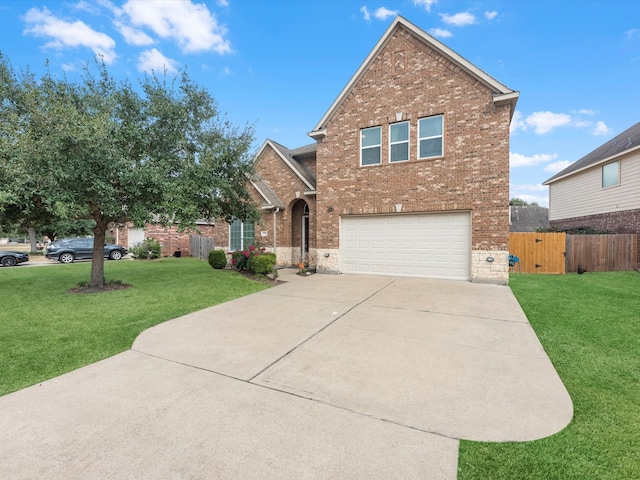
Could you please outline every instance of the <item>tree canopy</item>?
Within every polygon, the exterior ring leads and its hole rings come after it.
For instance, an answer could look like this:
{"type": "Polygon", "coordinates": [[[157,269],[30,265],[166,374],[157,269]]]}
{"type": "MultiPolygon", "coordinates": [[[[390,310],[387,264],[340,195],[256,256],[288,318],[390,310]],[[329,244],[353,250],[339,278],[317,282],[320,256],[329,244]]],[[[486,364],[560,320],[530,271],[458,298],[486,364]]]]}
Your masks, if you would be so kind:
{"type": "Polygon", "coordinates": [[[172,79],[155,75],[146,75],[137,89],[125,81],[115,81],[102,63],[97,62],[93,70],[87,65],[80,80],[71,81],[48,72],[38,79],[28,71],[16,74],[7,58],[0,53],[0,219],[20,221],[31,226],[51,223],[51,219],[88,219],[94,222],[94,251],[90,286],[102,286],[104,282],[104,263],[102,251],[108,224],[132,222],[139,226],[151,221],[190,229],[198,219],[257,219],[257,210],[247,189],[247,176],[252,173],[251,150],[254,128],[234,126],[219,114],[216,102],[208,91],[192,82],[186,72],[172,79]]]}

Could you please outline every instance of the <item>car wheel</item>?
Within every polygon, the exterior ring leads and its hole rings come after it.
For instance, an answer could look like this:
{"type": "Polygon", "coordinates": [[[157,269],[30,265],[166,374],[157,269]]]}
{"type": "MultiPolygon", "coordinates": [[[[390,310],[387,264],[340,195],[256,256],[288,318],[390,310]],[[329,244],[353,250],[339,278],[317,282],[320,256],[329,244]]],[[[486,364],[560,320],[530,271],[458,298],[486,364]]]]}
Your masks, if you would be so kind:
{"type": "Polygon", "coordinates": [[[109,259],[114,260],[120,260],[122,257],[123,256],[121,251],[119,250],[112,250],[109,255],[109,259]]]}
{"type": "Polygon", "coordinates": [[[59,256],[59,261],[62,263],[72,263],[74,260],[74,254],[69,252],[65,252],[59,256]]]}
{"type": "Polygon", "coordinates": [[[17,264],[17,260],[14,257],[8,256],[1,258],[1,263],[3,267],[9,267],[14,266],[17,264]]]}

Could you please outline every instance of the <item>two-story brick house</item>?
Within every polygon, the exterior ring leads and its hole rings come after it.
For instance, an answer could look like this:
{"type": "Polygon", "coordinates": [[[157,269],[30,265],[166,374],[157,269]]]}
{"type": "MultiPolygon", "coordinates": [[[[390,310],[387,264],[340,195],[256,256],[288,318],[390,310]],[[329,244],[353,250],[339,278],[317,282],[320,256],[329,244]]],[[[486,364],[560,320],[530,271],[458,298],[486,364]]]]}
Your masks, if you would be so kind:
{"type": "Polygon", "coordinates": [[[418,276],[502,283],[508,282],[509,188],[509,127],[519,93],[511,90],[402,17],[398,16],[309,135],[316,143],[292,150],[267,139],[256,156],[256,176],[251,183],[255,197],[263,208],[262,222],[254,227],[238,221],[228,229],[217,229],[218,245],[234,248],[246,246],[254,234],[260,245],[276,251],[279,265],[292,265],[302,260],[319,272],[418,276]]]}

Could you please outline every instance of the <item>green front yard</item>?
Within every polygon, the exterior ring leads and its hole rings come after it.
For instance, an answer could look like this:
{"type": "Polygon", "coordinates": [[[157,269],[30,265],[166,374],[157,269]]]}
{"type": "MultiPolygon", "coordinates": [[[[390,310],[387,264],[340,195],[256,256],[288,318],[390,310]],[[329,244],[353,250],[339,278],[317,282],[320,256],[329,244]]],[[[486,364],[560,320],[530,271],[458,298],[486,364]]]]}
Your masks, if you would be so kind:
{"type": "Polygon", "coordinates": [[[207,262],[190,258],[168,258],[154,261],[105,261],[105,275],[107,280],[119,280],[134,286],[125,290],[83,295],[68,293],[68,289],[89,278],[91,263],[30,267],[22,266],[0,269],[0,288],[2,304],[0,311],[0,396],[111,356],[129,349],[137,335],[145,329],[170,319],[267,288],[266,285],[249,280],[235,272],[212,269],[207,262]]]}
{"type": "Polygon", "coordinates": [[[640,275],[636,272],[609,272],[605,273],[572,274],[561,276],[516,274],[511,276],[510,285],[571,396],[574,406],[574,418],[567,428],[555,435],[541,440],[524,443],[491,443],[461,442],[458,478],[462,480],[523,479],[556,480],[616,480],[640,478],[640,275]]]}

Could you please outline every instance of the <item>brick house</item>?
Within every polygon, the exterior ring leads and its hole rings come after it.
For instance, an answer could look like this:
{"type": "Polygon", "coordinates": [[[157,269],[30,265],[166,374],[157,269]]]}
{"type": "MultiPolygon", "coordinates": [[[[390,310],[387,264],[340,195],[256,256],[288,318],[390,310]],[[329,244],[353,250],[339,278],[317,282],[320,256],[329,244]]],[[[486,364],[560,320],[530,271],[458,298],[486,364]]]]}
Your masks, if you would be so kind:
{"type": "Polygon", "coordinates": [[[302,261],[322,273],[353,273],[414,276],[508,283],[509,188],[509,127],[519,93],[511,90],[402,17],[398,16],[309,135],[316,143],[292,150],[267,139],[255,157],[256,176],[250,186],[263,212],[261,222],[256,226],[237,221],[217,234],[225,248],[246,247],[253,235],[260,245],[276,252],[279,265],[291,265],[302,261]]]}
{"type": "Polygon", "coordinates": [[[562,229],[581,227],[589,227],[614,233],[640,233],[640,124],[639,122],[572,164],[543,183],[549,186],[549,216],[550,226],[562,229]]]}

